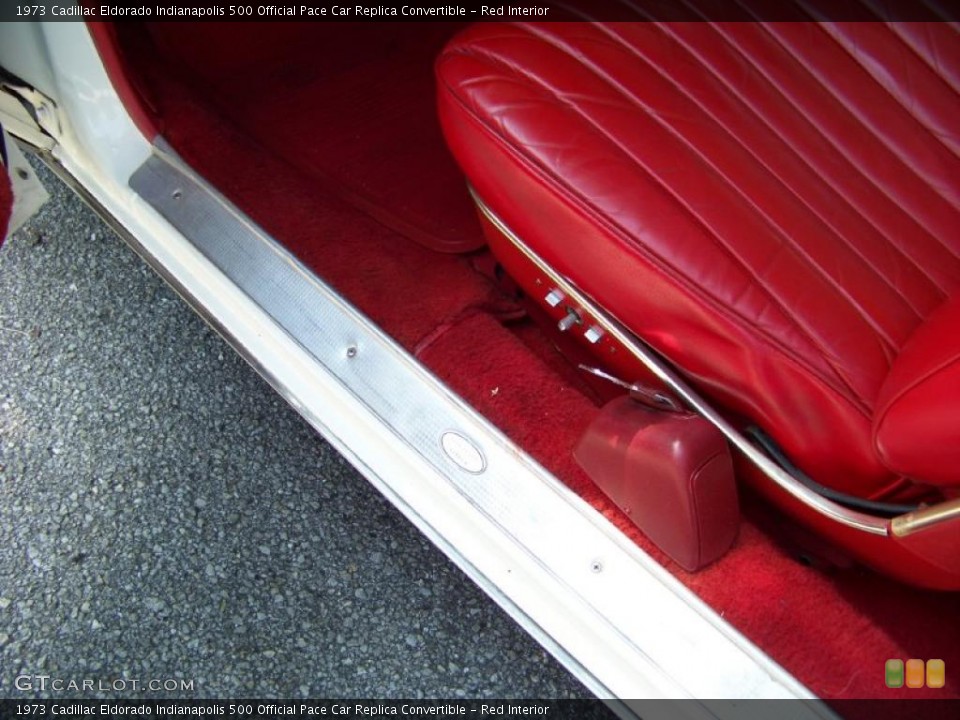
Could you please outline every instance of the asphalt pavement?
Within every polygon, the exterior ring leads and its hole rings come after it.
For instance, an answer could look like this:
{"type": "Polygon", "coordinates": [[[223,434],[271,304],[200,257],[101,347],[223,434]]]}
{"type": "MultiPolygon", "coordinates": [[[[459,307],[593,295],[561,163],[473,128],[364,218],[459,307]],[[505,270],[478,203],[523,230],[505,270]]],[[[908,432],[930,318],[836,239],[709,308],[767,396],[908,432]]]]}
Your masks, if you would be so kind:
{"type": "Polygon", "coordinates": [[[585,690],[396,511],[51,173],[37,167],[52,200],[0,250],[0,697],[527,698],[590,697],[585,690]]]}

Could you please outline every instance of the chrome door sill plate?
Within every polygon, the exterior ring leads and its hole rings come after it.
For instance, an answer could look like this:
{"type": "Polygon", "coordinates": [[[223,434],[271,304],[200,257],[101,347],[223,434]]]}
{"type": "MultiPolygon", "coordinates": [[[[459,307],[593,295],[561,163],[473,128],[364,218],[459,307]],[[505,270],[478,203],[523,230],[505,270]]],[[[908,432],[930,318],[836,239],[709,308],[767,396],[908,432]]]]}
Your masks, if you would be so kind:
{"type": "MultiPolygon", "coordinates": [[[[427,536],[598,696],[606,698],[694,698],[707,699],[788,698],[813,699],[809,692],[621,534],[608,521],[548,473],[452,393],[352,306],[162,148],[134,172],[129,186],[194,246],[219,274],[252,302],[310,361],[299,364],[303,382],[276,371],[289,354],[272,357],[249,347],[257,337],[240,333],[240,320],[196,300],[198,293],[167,267],[166,276],[288,400],[427,536]]],[[[725,717],[743,710],[735,702],[690,703],[691,717],[725,717]]],[[[830,711],[818,701],[778,706],[778,713],[800,717],[831,717],[830,711]]],[[[630,715],[629,701],[615,705],[619,713],[630,715]]],[[[663,706],[665,716],[677,708],[663,706]]]]}

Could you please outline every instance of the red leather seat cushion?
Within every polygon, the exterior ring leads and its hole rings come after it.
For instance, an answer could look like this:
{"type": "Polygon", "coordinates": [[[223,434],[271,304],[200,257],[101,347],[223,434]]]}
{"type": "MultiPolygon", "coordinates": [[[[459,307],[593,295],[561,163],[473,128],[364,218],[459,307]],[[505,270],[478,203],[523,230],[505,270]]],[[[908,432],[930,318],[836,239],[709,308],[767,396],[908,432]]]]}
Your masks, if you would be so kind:
{"type": "Polygon", "coordinates": [[[895,358],[918,325],[960,287],[960,42],[953,26],[867,24],[556,23],[474,26],[453,40],[438,61],[439,110],[449,144],[478,195],[531,247],[675,363],[721,404],[754,420],[771,433],[803,469],[834,489],[875,498],[897,482],[874,453],[871,425],[879,390],[895,358]]]}
{"type": "Polygon", "coordinates": [[[897,359],[881,389],[874,421],[874,437],[878,455],[890,469],[903,474],[950,486],[960,486],[960,295],[942,306],[918,328],[897,359]]]}

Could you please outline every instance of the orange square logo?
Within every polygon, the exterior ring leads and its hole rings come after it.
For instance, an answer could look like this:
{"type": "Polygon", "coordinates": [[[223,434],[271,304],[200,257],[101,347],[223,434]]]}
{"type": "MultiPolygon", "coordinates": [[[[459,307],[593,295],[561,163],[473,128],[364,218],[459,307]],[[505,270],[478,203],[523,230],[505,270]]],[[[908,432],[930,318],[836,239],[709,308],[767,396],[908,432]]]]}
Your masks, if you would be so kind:
{"type": "Polygon", "coordinates": [[[905,683],[908,688],[922,688],[925,683],[925,664],[923,660],[919,659],[908,659],[905,665],[905,683]]]}

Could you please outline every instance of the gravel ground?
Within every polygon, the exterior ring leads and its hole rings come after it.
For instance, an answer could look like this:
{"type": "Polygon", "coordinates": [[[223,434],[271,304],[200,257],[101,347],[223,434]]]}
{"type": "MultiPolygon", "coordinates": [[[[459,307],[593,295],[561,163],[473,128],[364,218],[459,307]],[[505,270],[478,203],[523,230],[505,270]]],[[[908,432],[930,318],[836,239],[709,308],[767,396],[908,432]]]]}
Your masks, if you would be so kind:
{"type": "Polygon", "coordinates": [[[586,691],[391,507],[93,214],[45,169],[37,168],[53,199],[0,250],[0,657],[0,697],[82,697],[589,697],[586,691]],[[126,692],[61,692],[16,689],[17,675],[46,675],[64,680],[127,681],[126,692]],[[192,681],[192,690],[151,692],[131,690],[133,679],[192,681]]]}

